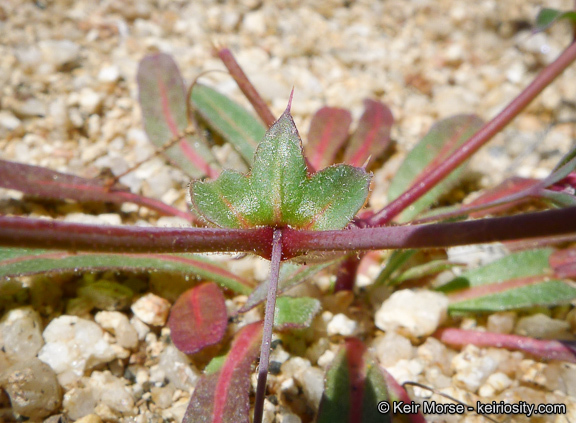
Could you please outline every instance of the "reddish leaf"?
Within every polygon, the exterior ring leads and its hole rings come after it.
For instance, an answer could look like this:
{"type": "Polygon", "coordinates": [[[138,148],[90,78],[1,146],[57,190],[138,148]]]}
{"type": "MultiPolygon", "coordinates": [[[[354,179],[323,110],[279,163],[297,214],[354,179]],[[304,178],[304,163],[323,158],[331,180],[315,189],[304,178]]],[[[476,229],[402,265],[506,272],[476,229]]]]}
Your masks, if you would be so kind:
{"type": "Polygon", "coordinates": [[[552,253],[549,259],[549,264],[552,269],[555,276],[561,278],[576,278],[576,248],[567,248],[569,249],[559,250],[552,253]]]}
{"type": "Polygon", "coordinates": [[[72,175],[60,173],[46,168],[0,160],[0,186],[21,191],[29,195],[51,199],[72,199],[78,201],[95,201],[117,203],[131,202],[151,209],[165,215],[172,215],[182,217],[188,220],[193,218],[192,214],[179,210],[160,201],[130,193],[127,188],[108,187],[104,181],[93,179],[88,179],[72,175]]]}
{"type": "Polygon", "coordinates": [[[454,328],[445,328],[437,331],[434,336],[443,342],[453,347],[461,347],[471,344],[481,347],[490,347],[503,348],[522,351],[537,357],[549,360],[558,360],[576,363],[576,356],[572,348],[559,341],[553,340],[539,340],[522,336],[478,331],[466,330],[454,328]]]}
{"type": "Polygon", "coordinates": [[[345,109],[330,107],[323,107],[315,113],[312,119],[308,135],[308,142],[305,147],[306,155],[313,168],[317,170],[324,168],[334,163],[337,152],[347,139],[349,134],[349,130],[352,119],[350,112],[345,109]]]}
{"type": "MultiPolygon", "coordinates": [[[[410,404],[412,401],[405,389],[394,379],[395,378],[382,367],[380,369],[383,374],[388,390],[390,402],[402,402],[405,404],[410,404]]],[[[424,417],[418,410],[418,413],[398,415],[393,416],[395,417],[394,422],[397,416],[400,421],[406,421],[412,423],[427,423],[424,417]]]]}
{"type": "Polygon", "coordinates": [[[258,355],[262,333],[262,321],[243,327],[237,334],[230,350],[221,368],[216,372],[202,377],[195,389],[185,414],[183,423],[249,423],[250,401],[249,403],[251,365],[258,355]]]}
{"type": "Polygon", "coordinates": [[[550,190],[555,191],[568,193],[574,196],[574,192],[576,189],[576,172],[572,172],[564,178],[556,182],[549,187],[550,190]]]}
{"type": "MultiPolygon", "coordinates": [[[[177,66],[173,59],[168,54],[158,53],[146,57],[140,62],[137,77],[139,92],[139,99],[142,110],[144,125],[150,141],[160,148],[164,147],[167,143],[181,135],[188,125],[186,92],[183,81],[177,66]]],[[[192,177],[196,178],[206,176],[215,177],[218,173],[213,166],[217,166],[215,159],[207,145],[206,146],[200,138],[187,136],[181,138],[178,144],[166,150],[166,155],[180,168],[192,177]]]]}
{"type": "Polygon", "coordinates": [[[199,351],[205,347],[216,344],[223,339],[227,326],[228,319],[224,296],[218,286],[214,282],[199,285],[184,292],[173,305],[168,322],[171,332],[171,338],[178,349],[188,354],[192,354],[199,351]]]}
{"type": "MultiPolygon", "coordinates": [[[[513,194],[516,194],[526,189],[539,183],[539,180],[517,177],[513,177],[504,181],[493,189],[489,190],[464,207],[466,209],[481,205],[485,205],[505,198],[513,194]]],[[[516,205],[523,200],[518,200],[509,203],[492,207],[476,212],[470,214],[470,217],[475,218],[483,217],[488,214],[495,214],[506,210],[516,205]]]]}
{"type": "Polygon", "coordinates": [[[384,152],[388,147],[390,140],[390,130],[394,120],[393,116],[390,110],[387,106],[380,102],[372,100],[364,100],[365,110],[361,118],[355,131],[352,135],[345,152],[344,157],[344,162],[357,166],[362,166],[370,156],[375,158],[384,152]]]}

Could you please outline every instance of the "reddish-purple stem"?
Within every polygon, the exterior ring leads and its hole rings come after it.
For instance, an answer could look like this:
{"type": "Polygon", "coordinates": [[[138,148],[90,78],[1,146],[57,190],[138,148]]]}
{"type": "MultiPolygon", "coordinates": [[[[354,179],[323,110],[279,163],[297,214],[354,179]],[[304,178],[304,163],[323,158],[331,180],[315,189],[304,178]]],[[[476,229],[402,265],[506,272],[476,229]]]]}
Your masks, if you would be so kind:
{"type": "Polygon", "coordinates": [[[443,342],[454,347],[463,347],[469,344],[475,345],[479,347],[490,347],[503,348],[515,350],[520,350],[538,357],[550,360],[558,360],[576,363],[576,357],[573,350],[561,342],[554,340],[540,340],[522,336],[460,329],[454,328],[445,328],[437,331],[434,336],[443,342]]]}
{"type": "Polygon", "coordinates": [[[576,206],[542,212],[461,222],[443,223],[431,225],[419,225],[341,230],[337,231],[299,231],[288,228],[284,230],[283,249],[284,257],[288,258],[304,254],[310,251],[350,251],[397,248],[437,248],[442,247],[551,236],[576,232],[576,206]]]}
{"type": "MultiPolygon", "coordinates": [[[[273,228],[267,227],[248,229],[176,228],[145,228],[141,227],[88,225],[49,220],[0,216],[0,245],[13,247],[48,248],[75,251],[92,251],[133,253],[232,252],[250,252],[270,259],[273,228]]],[[[311,251],[348,251],[405,248],[433,248],[571,234],[576,232],[576,207],[565,208],[526,214],[461,222],[376,228],[353,229],[332,231],[305,231],[283,228],[282,259],[303,255],[311,251]]]]}
{"type": "Polygon", "coordinates": [[[217,54],[236,82],[242,92],[249,101],[258,115],[268,128],[276,121],[276,119],[258,92],[252,84],[228,48],[218,49],[217,54]]]}
{"type": "Polygon", "coordinates": [[[419,179],[419,183],[413,186],[373,216],[369,221],[370,226],[383,226],[426,193],[434,186],[442,180],[500,131],[514,118],[545,88],[576,59],[576,43],[572,43],[554,62],[543,69],[530,85],[501,112],[493,119],[485,125],[460,147],[446,160],[433,169],[431,169],[419,179]]]}
{"type": "Polygon", "coordinates": [[[265,310],[265,316],[259,366],[258,381],[256,393],[254,416],[254,423],[262,423],[264,402],[266,390],[266,385],[269,363],[271,343],[274,321],[275,307],[279,276],[280,264],[282,253],[282,229],[275,229],[273,234],[269,289],[267,299],[265,310]]]}
{"type": "Polygon", "coordinates": [[[154,228],[146,227],[90,225],[50,220],[0,216],[0,245],[12,247],[47,248],[74,251],[89,251],[131,253],[172,253],[195,252],[249,252],[270,258],[273,228],[237,229],[190,228],[154,228]]]}

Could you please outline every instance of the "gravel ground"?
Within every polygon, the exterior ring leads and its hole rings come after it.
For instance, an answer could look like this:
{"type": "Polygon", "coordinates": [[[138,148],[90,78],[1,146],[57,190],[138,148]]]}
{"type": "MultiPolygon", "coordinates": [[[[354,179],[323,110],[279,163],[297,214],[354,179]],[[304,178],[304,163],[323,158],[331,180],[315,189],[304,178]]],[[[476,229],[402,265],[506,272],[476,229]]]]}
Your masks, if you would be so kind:
{"type": "MultiPolygon", "coordinates": [[[[455,1],[342,1],[332,0],[265,2],[256,0],[234,1],[43,1],[22,3],[14,0],[0,0],[0,157],[93,178],[108,168],[117,173],[155,153],[142,128],[135,76],[138,63],[148,52],[163,51],[174,56],[188,82],[203,71],[224,68],[211,54],[213,44],[228,45],[276,115],[284,109],[291,87],[296,88],[292,110],[301,132],[306,134],[311,114],[324,105],[348,107],[358,119],[364,98],[378,98],[390,106],[397,121],[392,133],[397,152],[386,168],[376,173],[377,184],[370,201],[375,208],[383,205],[387,182],[403,156],[437,119],[459,113],[474,113],[490,119],[546,65],[554,59],[570,40],[569,26],[560,24],[545,34],[531,35],[530,27],[542,2],[517,0],[464,3],[455,1]]],[[[45,301],[5,314],[1,323],[4,349],[0,352],[0,370],[23,361],[45,382],[46,396],[35,399],[55,416],[64,412],[71,421],[147,422],[180,421],[205,358],[195,356],[193,363],[170,344],[165,322],[171,296],[154,276],[143,279],[133,276],[133,284],[148,283],[154,293],[129,302],[132,310],[90,311],[77,299],[64,305],[58,295],[46,295],[45,301]],[[64,344],[71,348],[57,363],[64,344]]],[[[420,336],[422,328],[416,324],[414,333],[377,332],[373,347],[380,361],[400,382],[411,380],[432,385],[466,402],[507,398],[538,403],[565,402],[573,416],[546,416],[532,421],[572,421],[576,416],[576,366],[535,362],[519,353],[469,347],[458,353],[431,339],[417,344],[409,335],[420,336]],[[568,374],[560,386],[557,374],[568,374]]],[[[549,124],[575,118],[576,66],[572,66],[519,117],[472,160],[468,173],[480,188],[490,187],[511,175],[543,177],[572,145],[574,126],[549,124]]],[[[267,402],[266,421],[290,422],[309,421],[309,411],[317,407],[324,369],[331,361],[340,335],[371,330],[374,314],[360,313],[352,319],[345,298],[318,319],[317,330],[331,333],[336,338],[324,338],[308,346],[301,358],[278,347],[274,359],[284,363],[281,374],[270,378],[271,389],[282,401],[277,405],[267,402]]],[[[26,201],[16,192],[0,189],[1,213],[112,223],[180,224],[128,205],[119,209],[26,201]]],[[[135,191],[185,209],[187,177],[156,157],[124,181],[135,191]]],[[[465,319],[463,327],[507,328],[511,333],[521,320],[512,312],[487,319],[465,319]]],[[[230,77],[214,72],[202,80],[246,104],[230,77]]],[[[235,271],[257,279],[266,278],[267,263],[245,260],[234,263],[235,271]]],[[[13,421],[8,395],[14,396],[14,385],[4,373],[0,420],[13,421]]],[[[435,421],[484,421],[481,416],[439,416],[435,421]]],[[[567,0],[546,2],[546,7],[569,9],[573,3],[567,0]]],[[[305,288],[309,295],[320,295],[322,284],[305,288]]],[[[537,324],[558,330],[564,320],[537,324]]],[[[572,337],[573,326],[564,326],[564,336],[572,337]]],[[[440,298],[436,317],[441,321],[443,306],[440,298]]],[[[229,299],[231,309],[246,299],[229,299]]],[[[245,317],[244,322],[259,318],[257,311],[245,317]]],[[[49,280],[64,287],[67,280],[49,280]]],[[[507,421],[529,421],[520,416],[507,421]]],[[[103,303],[98,309],[115,308],[103,303]]]]}

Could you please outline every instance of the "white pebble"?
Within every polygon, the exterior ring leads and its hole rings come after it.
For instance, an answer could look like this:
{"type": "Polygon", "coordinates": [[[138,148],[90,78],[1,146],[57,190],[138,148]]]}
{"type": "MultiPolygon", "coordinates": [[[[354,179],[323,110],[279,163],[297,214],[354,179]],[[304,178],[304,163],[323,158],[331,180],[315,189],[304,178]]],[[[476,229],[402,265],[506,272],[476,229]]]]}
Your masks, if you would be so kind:
{"type": "Polygon", "coordinates": [[[570,324],[565,321],[554,319],[541,313],[538,313],[533,315],[520,318],[517,323],[514,332],[519,335],[542,339],[571,339],[570,328],[570,324]]]}
{"type": "Polygon", "coordinates": [[[97,403],[96,394],[91,386],[87,386],[85,387],[75,387],[65,393],[63,403],[63,407],[66,411],[69,417],[74,420],[77,420],[93,413],[97,403]]]}
{"type": "Polygon", "coordinates": [[[158,369],[162,371],[167,379],[173,384],[175,388],[187,391],[196,385],[199,378],[199,372],[190,362],[186,355],[181,352],[173,345],[168,345],[161,354],[158,366],[158,369]]]}
{"type": "Polygon", "coordinates": [[[134,400],[129,390],[125,385],[125,381],[114,376],[108,371],[101,372],[96,371],[91,374],[89,383],[99,399],[100,403],[105,405],[116,412],[127,414],[133,414],[134,408],[134,400]]]}
{"type": "Polygon", "coordinates": [[[39,47],[45,61],[55,66],[59,67],[63,65],[74,61],[79,58],[80,46],[77,44],[69,40],[43,40],[39,42],[39,47]]]}
{"type": "Polygon", "coordinates": [[[95,315],[95,321],[103,328],[110,331],[115,335],[117,343],[122,347],[132,349],[138,345],[138,333],[130,323],[127,317],[122,313],[114,311],[101,311],[95,315]]]}
{"type": "Polygon", "coordinates": [[[87,87],[81,89],[79,102],[80,110],[84,113],[89,115],[95,113],[101,105],[103,99],[102,95],[87,87]]]}
{"type": "Polygon", "coordinates": [[[345,314],[340,313],[335,315],[327,325],[327,332],[329,336],[339,335],[346,336],[350,336],[354,335],[357,331],[358,327],[357,322],[347,317],[345,314]]]}
{"type": "Polygon", "coordinates": [[[74,383],[82,377],[85,370],[101,363],[106,363],[116,358],[113,348],[105,339],[103,330],[94,322],[74,316],[64,315],[53,320],[42,333],[46,343],[39,352],[38,358],[49,365],[57,373],[59,382],[65,386],[74,383]]]}
{"type": "Polygon", "coordinates": [[[43,346],[41,318],[39,314],[30,307],[26,307],[9,311],[5,314],[0,323],[0,345],[9,360],[13,362],[22,362],[34,358],[43,346]]]}
{"type": "Polygon", "coordinates": [[[118,67],[111,65],[113,66],[106,66],[102,68],[98,74],[98,80],[102,82],[108,83],[109,82],[114,82],[118,80],[120,76],[120,71],[118,67]]]}
{"type": "Polygon", "coordinates": [[[494,371],[498,367],[498,363],[484,351],[472,345],[469,345],[452,359],[452,367],[455,372],[453,379],[455,385],[463,388],[471,392],[475,392],[494,371]]]}
{"type": "Polygon", "coordinates": [[[449,302],[445,295],[425,290],[411,290],[407,289],[395,292],[385,301],[375,315],[375,323],[378,328],[384,331],[393,331],[398,328],[402,328],[412,336],[419,337],[432,334],[445,319],[447,316],[447,310],[449,302]]]}
{"type": "Polygon", "coordinates": [[[56,376],[50,367],[36,358],[33,358],[25,362],[18,363],[13,366],[2,374],[0,381],[0,386],[2,386],[10,398],[12,410],[31,421],[38,421],[56,411],[60,406],[62,395],[56,376]]]}
{"type": "Polygon", "coordinates": [[[135,302],[134,303],[131,308],[134,314],[144,323],[156,326],[163,326],[166,322],[170,308],[170,303],[165,299],[150,293],[142,297],[135,302]]]}
{"type": "Polygon", "coordinates": [[[324,372],[320,369],[316,367],[309,367],[300,373],[296,378],[302,387],[304,395],[310,405],[317,410],[321,399],[324,388],[324,372]]]}
{"type": "Polygon", "coordinates": [[[398,361],[402,359],[411,359],[413,355],[413,348],[411,342],[406,338],[392,331],[393,332],[387,332],[385,336],[380,336],[374,340],[373,345],[375,349],[376,355],[380,364],[386,367],[394,365],[398,361]]]}

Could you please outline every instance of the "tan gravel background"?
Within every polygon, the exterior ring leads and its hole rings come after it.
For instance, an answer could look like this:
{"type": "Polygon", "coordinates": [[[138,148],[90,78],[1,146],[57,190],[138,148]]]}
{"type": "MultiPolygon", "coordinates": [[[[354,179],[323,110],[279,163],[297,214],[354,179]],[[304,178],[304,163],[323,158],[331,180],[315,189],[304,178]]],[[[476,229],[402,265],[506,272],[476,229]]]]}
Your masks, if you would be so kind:
{"type": "MultiPolygon", "coordinates": [[[[364,98],[380,99],[390,106],[397,122],[392,134],[399,150],[388,168],[377,173],[380,183],[370,200],[375,207],[383,204],[386,181],[405,152],[409,150],[437,119],[458,113],[475,113],[486,119],[492,117],[546,65],[552,61],[570,40],[569,25],[561,24],[544,34],[531,35],[530,26],[541,6],[569,9],[571,1],[400,1],[227,1],[41,1],[0,0],[0,157],[90,177],[99,175],[105,167],[117,173],[154,153],[142,129],[135,76],[138,63],[148,52],[161,51],[174,55],[187,82],[203,71],[224,68],[211,54],[213,44],[228,45],[276,115],[284,109],[291,87],[296,87],[292,111],[303,134],[307,132],[310,115],[324,104],[349,108],[359,118],[364,98]]],[[[576,66],[572,66],[520,117],[473,160],[470,171],[481,187],[491,186],[510,175],[542,177],[568,149],[574,138],[574,125],[560,124],[547,131],[549,124],[576,118],[576,66]]],[[[186,177],[157,158],[124,182],[144,194],[185,208],[186,177]]],[[[47,210],[42,204],[21,204],[4,201],[2,213],[60,217],[82,211],[74,205],[47,210]]],[[[100,412],[106,421],[138,422],[179,420],[183,406],[167,413],[138,410],[136,417],[100,412]]],[[[244,102],[231,78],[215,72],[202,79],[224,93],[244,102]]],[[[155,223],[155,217],[143,210],[123,223],[145,220],[155,223]]],[[[1,199],[19,200],[20,194],[0,189],[1,199]]],[[[94,219],[120,224],[120,220],[105,214],[94,219]]],[[[180,403],[185,403],[188,393],[181,392],[180,403]]],[[[298,422],[278,415],[277,421],[298,422]]],[[[465,421],[483,421],[470,415],[465,421]]],[[[127,205],[122,211],[136,212],[127,205]]],[[[538,400],[545,401],[543,390],[538,400]]]]}

